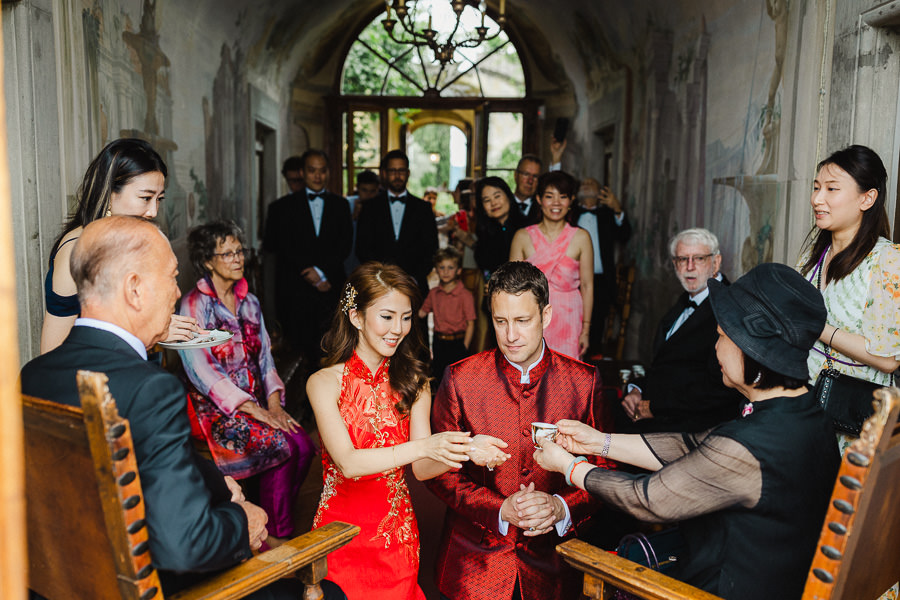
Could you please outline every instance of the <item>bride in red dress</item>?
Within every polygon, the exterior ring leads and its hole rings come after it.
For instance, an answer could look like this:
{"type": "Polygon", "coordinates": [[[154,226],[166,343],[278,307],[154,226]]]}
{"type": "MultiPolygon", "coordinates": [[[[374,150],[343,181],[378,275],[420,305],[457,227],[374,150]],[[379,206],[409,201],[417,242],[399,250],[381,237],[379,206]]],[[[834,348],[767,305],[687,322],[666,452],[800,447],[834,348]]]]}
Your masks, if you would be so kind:
{"type": "Polygon", "coordinates": [[[503,441],[489,436],[458,432],[430,433],[431,398],[428,381],[428,366],[421,361],[422,341],[415,315],[421,302],[416,282],[397,266],[367,262],[356,269],[348,280],[331,327],[322,342],[326,352],[325,367],[311,376],[306,387],[323,445],[324,485],[313,528],[338,520],[360,525],[361,533],[348,545],[328,555],[328,578],[338,584],[351,599],[425,599],[417,583],[419,560],[419,535],[402,467],[410,464],[417,479],[425,480],[461,466],[467,459],[492,468],[508,459],[503,441]]]}

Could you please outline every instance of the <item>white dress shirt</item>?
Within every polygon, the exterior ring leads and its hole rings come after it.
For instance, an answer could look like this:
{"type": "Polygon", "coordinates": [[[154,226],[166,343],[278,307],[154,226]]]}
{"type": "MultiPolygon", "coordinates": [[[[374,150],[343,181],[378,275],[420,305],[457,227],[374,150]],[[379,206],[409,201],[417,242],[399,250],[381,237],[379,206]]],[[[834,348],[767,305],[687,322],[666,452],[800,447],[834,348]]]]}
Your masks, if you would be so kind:
{"type": "Polygon", "coordinates": [[[318,192],[315,192],[306,187],[307,198],[313,221],[315,233],[317,237],[320,235],[321,224],[324,208],[324,198],[320,195],[325,193],[324,188],[318,192]],[[315,198],[311,197],[315,194],[317,195],[315,198]]]}
{"type": "Polygon", "coordinates": [[[388,190],[387,194],[392,222],[395,238],[395,240],[399,239],[400,230],[405,212],[406,204],[405,202],[391,202],[391,199],[397,197],[405,197],[408,202],[409,197],[407,191],[400,194],[394,194],[388,190]]]}

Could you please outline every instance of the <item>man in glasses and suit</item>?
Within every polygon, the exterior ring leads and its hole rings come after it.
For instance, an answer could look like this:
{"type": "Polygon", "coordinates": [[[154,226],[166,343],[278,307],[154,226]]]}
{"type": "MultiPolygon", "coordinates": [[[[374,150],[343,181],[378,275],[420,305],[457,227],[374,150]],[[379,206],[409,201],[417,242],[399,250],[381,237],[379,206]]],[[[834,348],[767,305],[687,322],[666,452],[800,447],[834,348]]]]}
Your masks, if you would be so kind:
{"type": "Polygon", "coordinates": [[[707,282],[711,277],[729,283],[720,271],[721,257],[717,237],[705,228],[693,228],[677,233],[668,244],[676,275],[685,291],[659,324],[653,347],[653,359],[644,377],[632,381],[621,404],[625,414],[622,430],[633,432],[668,431],[698,432],[738,416],[742,397],[734,390],[725,387],[716,355],[717,325],[709,304],[707,282]]]}
{"type": "Polygon", "coordinates": [[[380,167],[383,190],[363,206],[357,222],[356,252],[360,262],[377,261],[398,265],[416,280],[424,298],[429,291],[427,277],[432,268],[432,258],[438,247],[438,237],[436,224],[431,205],[407,191],[409,175],[409,160],[405,153],[399,150],[392,150],[384,156],[380,167]]]}
{"type": "Polygon", "coordinates": [[[265,250],[275,255],[275,287],[276,313],[288,342],[315,364],[321,356],[321,338],[328,326],[346,277],[344,262],[351,250],[353,242],[353,225],[349,206],[345,198],[326,190],[329,174],[328,156],[320,150],[309,149],[300,158],[300,174],[305,184],[271,204],[268,209],[264,242],[265,250]]]}

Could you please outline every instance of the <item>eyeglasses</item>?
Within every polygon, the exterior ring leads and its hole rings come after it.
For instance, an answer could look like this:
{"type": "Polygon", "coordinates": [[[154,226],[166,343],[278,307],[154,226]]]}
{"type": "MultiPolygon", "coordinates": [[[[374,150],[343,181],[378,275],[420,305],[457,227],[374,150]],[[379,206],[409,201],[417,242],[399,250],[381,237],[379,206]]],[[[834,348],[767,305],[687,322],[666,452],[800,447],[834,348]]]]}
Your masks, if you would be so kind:
{"type": "Polygon", "coordinates": [[[539,173],[531,173],[520,170],[516,170],[516,173],[521,177],[525,179],[536,179],[539,177],[539,173]]]}
{"type": "Polygon", "coordinates": [[[673,257],[673,262],[677,268],[683,268],[687,266],[692,262],[696,267],[704,267],[715,254],[705,254],[707,255],[687,256],[679,256],[673,257]]]}
{"type": "Polygon", "coordinates": [[[213,255],[221,258],[227,262],[231,262],[239,258],[241,259],[245,259],[247,255],[248,250],[242,248],[237,250],[221,253],[215,253],[213,255]]]}

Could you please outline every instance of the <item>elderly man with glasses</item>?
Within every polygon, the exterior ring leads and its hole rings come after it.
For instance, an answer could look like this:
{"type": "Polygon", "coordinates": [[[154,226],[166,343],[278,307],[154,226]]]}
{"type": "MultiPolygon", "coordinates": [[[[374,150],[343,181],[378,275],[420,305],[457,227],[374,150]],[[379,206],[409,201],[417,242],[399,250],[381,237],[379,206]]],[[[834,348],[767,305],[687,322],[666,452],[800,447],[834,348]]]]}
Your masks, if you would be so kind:
{"type": "Polygon", "coordinates": [[[645,376],[631,383],[622,404],[625,416],[623,429],[633,432],[668,431],[697,432],[738,416],[741,396],[724,385],[715,351],[717,336],[715,319],[707,299],[709,294],[706,281],[711,278],[729,283],[720,271],[721,259],[717,237],[705,228],[694,228],[677,233],[670,242],[669,249],[676,275],[685,291],[659,323],[653,347],[653,358],[645,376]]]}

